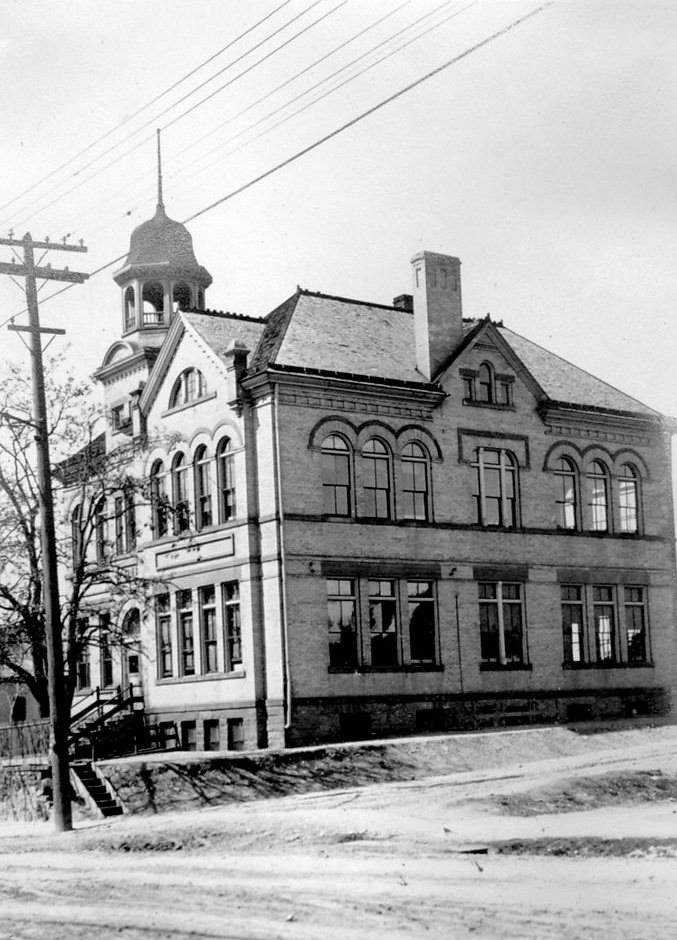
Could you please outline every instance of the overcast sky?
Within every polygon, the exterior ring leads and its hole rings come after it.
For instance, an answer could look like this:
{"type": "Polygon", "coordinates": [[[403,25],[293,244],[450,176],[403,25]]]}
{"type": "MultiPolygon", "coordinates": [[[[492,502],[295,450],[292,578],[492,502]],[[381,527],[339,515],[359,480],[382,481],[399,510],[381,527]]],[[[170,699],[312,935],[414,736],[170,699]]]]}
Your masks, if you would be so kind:
{"type": "MultiPolygon", "coordinates": [[[[263,316],[300,286],[328,293],[385,303],[411,287],[410,257],[423,248],[461,257],[465,315],[493,317],[664,412],[677,413],[673,368],[677,353],[675,253],[677,244],[677,4],[668,0],[560,0],[300,159],[189,224],[198,259],[214,276],[207,306],[263,316]]],[[[0,45],[3,73],[0,199],[0,231],[86,240],[88,255],[51,254],[52,265],[92,271],[126,252],[132,227],[153,214],[155,199],[155,127],[163,127],[166,211],[179,221],[226,195],[375,104],[539,6],[522,0],[411,0],[290,0],[273,14],[284,0],[4,0],[0,5],[0,45]],[[433,30],[359,76],[357,72],[432,26],[433,30]],[[352,79],[294,117],[292,112],[351,77],[352,79]]],[[[117,264],[41,307],[43,323],[67,328],[74,367],[90,374],[121,330],[119,290],[110,277],[117,264]]],[[[8,278],[0,277],[0,321],[23,307],[21,294],[8,278]]],[[[3,326],[1,343],[6,356],[27,355],[3,326]]]]}

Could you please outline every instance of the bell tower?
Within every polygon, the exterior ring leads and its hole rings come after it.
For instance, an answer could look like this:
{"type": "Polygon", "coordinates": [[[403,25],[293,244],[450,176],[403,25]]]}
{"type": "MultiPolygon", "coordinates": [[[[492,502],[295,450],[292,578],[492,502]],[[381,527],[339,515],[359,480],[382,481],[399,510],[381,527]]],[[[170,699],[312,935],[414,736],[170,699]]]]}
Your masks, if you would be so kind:
{"type": "Polygon", "coordinates": [[[162,342],[177,310],[185,307],[204,309],[205,289],[213,282],[210,273],[198,263],[194,253],[192,237],[184,225],[169,218],[166,213],[163,199],[160,130],[157,134],[158,195],[154,217],[136,227],[131,235],[129,251],[123,266],[112,276],[121,289],[122,309],[122,336],[143,347],[158,347],[162,342]]]}

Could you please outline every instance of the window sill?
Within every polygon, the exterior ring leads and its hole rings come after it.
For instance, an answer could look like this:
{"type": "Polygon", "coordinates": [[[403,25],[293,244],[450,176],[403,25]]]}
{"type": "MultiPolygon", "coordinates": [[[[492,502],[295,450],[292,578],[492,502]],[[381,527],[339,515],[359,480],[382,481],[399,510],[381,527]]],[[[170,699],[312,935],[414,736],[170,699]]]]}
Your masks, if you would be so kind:
{"type": "Polygon", "coordinates": [[[184,543],[188,540],[200,539],[200,537],[218,534],[219,532],[242,524],[242,519],[234,518],[222,523],[217,523],[198,529],[189,529],[179,534],[173,533],[161,536],[151,537],[150,542],[144,543],[142,547],[154,547],[160,545],[166,545],[174,543],[184,543]]]}
{"type": "Polygon", "coordinates": [[[216,392],[212,392],[190,401],[173,407],[161,413],[161,417],[165,417],[170,416],[197,405],[216,398],[216,392]]]}
{"type": "Polygon", "coordinates": [[[329,666],[327,671],[331,674],[364,674],[387,673],[406,673],[429,672],[444,672],[444,666],[440,664],[434,664],[409,664],[394,666],[359,666],[351,667],[329,666]]]}
{"type": "Polygon", "coordinates": [[[239,679],[246,677],[246,671],[242,669],[226,673],[222,672],[217,672],[195,675],[175,677],[176,676],[159,678],[155,680],[156,685],[171,685],[196,682],[203,682],[207,681],[239,679]]]}
{"type": "Polygon", "coordinates": [[[505,404],[490,402],[484,402],[466,398],[462,399],[462,405],[472,407],[489,409],[501,411],[509,411],[514,412],[516,409],[513,404],[505,404]]]}
{"type": "Polygon", "coordinates": [[[576,663],[562,662],[562,669],[567,671],[590,670],[630,669],[654,668],[653,662],[648,661],[644,662],[586,662],[576,663]]]}
{"type": "Polygon", "coordinates": [[[504,663],[506,664],[487,662],[482,662],[479,667],[481,672],[489,672],[532,671],[533,667],[531,663],[504,663]]]}

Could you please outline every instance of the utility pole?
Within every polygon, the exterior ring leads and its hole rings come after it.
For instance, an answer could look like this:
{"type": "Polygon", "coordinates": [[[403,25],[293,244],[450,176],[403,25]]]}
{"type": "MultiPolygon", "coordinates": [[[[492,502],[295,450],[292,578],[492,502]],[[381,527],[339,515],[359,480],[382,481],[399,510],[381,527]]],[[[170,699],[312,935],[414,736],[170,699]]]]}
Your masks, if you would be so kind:
{"type": "Polygon", "coordinates": [[[51,265],[40,266],[48,250],[84,252],[88,249],[81,244],[53,243],[47,238],[41,242],[33,241],[29,232],[21,239],[15,239],[11,232],[9,238],[0,238],[0,245],[23,249],[23,264],[0,262],[0,274],[24,278],[29,326],[9,325],[10,330],[29,333],[31,360],[34,421],[36,432],[37,461],[44,579],[44,596],[50,718],[50,759],[52,771],[53,819],[57,831],[72,830],[69,770],[68,738],[70,717],[65,691],[65,684],[53,501],[41,334],[64,334],[66,330],[40,328],[36,280],[52,280],[82,283],[88,278],[88,274],[52,269],[51,265]],[[36,266],[34,249],[43,249],[44,253],[36,266]]]}

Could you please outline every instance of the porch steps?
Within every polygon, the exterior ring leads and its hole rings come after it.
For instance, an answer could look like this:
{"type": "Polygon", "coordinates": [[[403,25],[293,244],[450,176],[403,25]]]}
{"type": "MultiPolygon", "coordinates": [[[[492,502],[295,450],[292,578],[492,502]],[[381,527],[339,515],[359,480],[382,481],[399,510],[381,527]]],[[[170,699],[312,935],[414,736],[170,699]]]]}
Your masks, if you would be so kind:
{"type": "Polygon", "coordinates": [[[79,761],[72,764],[72,768],[82,783],[104,818],[123,814],[123,808],[111,794],[90,761],[79,761]]]}

